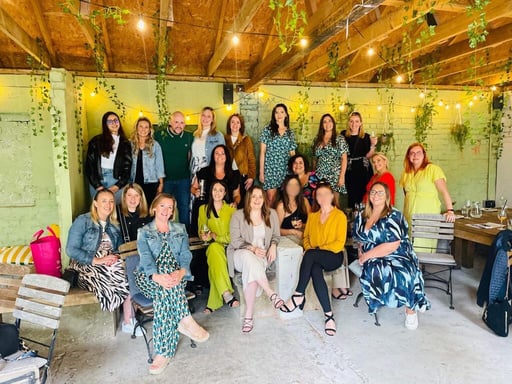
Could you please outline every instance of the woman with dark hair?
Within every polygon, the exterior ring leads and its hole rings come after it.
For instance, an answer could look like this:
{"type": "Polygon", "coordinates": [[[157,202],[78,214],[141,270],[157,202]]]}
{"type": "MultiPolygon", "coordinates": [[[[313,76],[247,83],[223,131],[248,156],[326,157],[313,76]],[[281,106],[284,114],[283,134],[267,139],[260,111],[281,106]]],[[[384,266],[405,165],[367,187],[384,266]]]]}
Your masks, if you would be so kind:
{"type": "Polygon", "coordinates": [[[289,238],[297,244],[302,245],[303,233],[311,208],[308,201],[303,195],[299,179],[296,175],[289,175],[284,180],[282,188],[282,197],[275,208],[278,215],[280,226],[280,234],[289,238]]]}
{"type": "Polygon", "coordinates": [[[154,130],[150,120],[145,117],[139,117],[135,125],[135,129],[130,139],[132,147],[132,154],[131,181],[136,183],[141,186],[143,190],[148,203],[151,204],[156,195],[163,191],[165,174],[162,151],[159,143],[154,140],[154,130]]]}
{"type": "Polygon", "coordinates": [[[89,141],[85,164],[85,173],[88,179],[91,197],[94,197],[99,190],[106,189],[110,190],[115,194],[116,200],[119,204],[121,197],[121,189],[129,182],[132,163],[131,145],[124,132],[118,115],[113,112],[106,112],[102,118],[102,133],[94,137],[89,141]]]}
{"type": "Polygon", "coordinates": [[[201,239],[204,241],[211,241],[206,250],[206,254],[208,266],[208,276],[210,284],[209,294],[207,304],[204,313],[211,313],[222,306],[224,302],[230,307],[234,308],[239,306],[239,302],[234,295],[231,281],[228,274],[226,248],[230,241],[230,234],[229,229],[231,218],[236,209],[228,204],[224,201],[227,191],[227,185],[222,181],[214,181],[211,186],[209,193],[210,197],[208,203],[200,207],[199,212],[198,227],[201,239]],[[201,230],[205,225],[209,230],[206,232],[201,230]]]}
{"type": "Polygon", "coordinates": [[[261,295],[262,290],[269,298],[277,310],[283,305],[283,300],[274,292],[270,286],[265,272],[267,267],[274,262],[277,256],[277,245],[279,241],[279,222],[275,210],[271,209],[265,198],[263,189],[258,186],[252,186],[247,193],[244,202],[244,208],[238,210],[233,214],[230,225],[231,240],[227,250],[229,275],[234,278],[234,270],[241,271],[246,308],[243,321],[242,332],[247,333],[252,331],[254,325],[253,316],[254,302],[257,296],[261,295]]]}
{"type": "Polygon", "coordinates": [[[307,159],[301,154],[296,154],[290,158],[288,162],[288,173],[298,176],[302,189],[304,197],[308,200],[311,207],[314,203],[314,192],[317,186],[319,179],[314,171],[309,171],[309,167],[307,159]]]}
{"type": "Polygon", "coordinates": [[[347,220],[345,214],[336,207],[334,193],[329,183],[320,182],[316,190],[316,200],[320,210],[309,215],[304,234],[303,243],[304,253],[299,272],[299,280],[296,288],[289,301],[279,309],[284,312],[292,312],[298,307],[303,309],[305,302],[305,292],[310,280],[312,280],[314,289],[325,315],[325,333],[329,336],[333,336],[336,332],[336,326],[331,306],[327,284],[324,278],[323,271],[333,271],[341,267],[343,260],[343,253],[347,232],[347,220]]]}
{"type": "Polygon", "coordinates": [[[231,157],[233,170],[238,170],[241,176],[240,181],[240,189],[241,201],[242,203],[246,192],[253,184],[256,174],[256,161],[253,143],[250,137],[245,134],[245,124],[243,116],[237,113],[230,116],[227,122],[225,139],[228,150],[231,157]]]}
{"type": "Polygon", "coordinates": [[[403,215],[390,205],[390,192],[388,186],[382,182],[376,182],[371,188],[369,194],[369,202],[362,213],[357,216],[353,228],[353,239],[360,244],[358,255],[359,263],[362,267],[362,274],[360,278],[361,288],[371,314],[375,313],[381,306],[398,307],[405,306],[406,317],[405,322],[405,327],[412,330],[418,327],[417,311],[423,311],[429,308],[430,304],[425,295],[423,278],[416,255],[409,240],[407,223],[403,215]]]}
{"type": "Polygon", "coordinates": [[[289,125],[289,115],[286,105],[282,104],[278,104],[273,108],[270,125],[264,128],[259,140],[260,141],[259,170],[260,174],[259,178],[262,183],[271,207],[275,204],[278,189],[281,185],[287,173],[287,164],[290,157],[294,155],[297,147],[294,134],[289,125]]]}
{"type": "Polygon", "coordinates": [[[347,166],[347,157],[349,149],[343,135],[336,135],[336,124],[334,118],[329,114],[324,114],[321,119],[316,138],[313,145],[313,150],[316,176],[320,179],[324,179],[330,183],[335,194],[335,199],[340,203],[340,194],[346,194],[345,177],[347,166]]]}
{"type": "Polygon", "coordinates": [[[355,205],[361,203],[366,192],[366,186],[373,174],[373,170],[369,161],[374,154],[377,142],[377,137],[371,137],[364,131],[362,118],[360,112],[352,112],[349,117],[349,129],[342,131],[340,135],[344,135],[349,147],[349,152],[347,170],[345,177],[346,185],[348,196],[348,206],[353,209],[355,205]]]}

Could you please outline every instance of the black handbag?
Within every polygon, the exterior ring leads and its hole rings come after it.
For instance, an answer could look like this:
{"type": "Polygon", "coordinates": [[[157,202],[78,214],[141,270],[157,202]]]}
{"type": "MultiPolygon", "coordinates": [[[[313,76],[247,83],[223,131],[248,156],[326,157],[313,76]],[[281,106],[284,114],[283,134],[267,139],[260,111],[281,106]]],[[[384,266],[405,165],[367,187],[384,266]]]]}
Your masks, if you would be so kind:
{"type": "Polygon", "coordinates": [[[485,323],[496,335],[504,337],[508,336],[509,325],[512,321],[512,309],[508,297],[509,293],[510,275],[510,267],[508,267],[506,292],[505,296],[502,300],[498,300],[487,306],[482,317],[482,318],[485,323]]]}
{"type": "Polygon", "coordinates": [[[70,288],[73,288],[78,286],[78,282],[79,272],[75,270],[69,268],[65,270],[62,276],[62,278],[70,283],[70,288]]]}
{"type": "Polygon", "coordinates": [[[10,355],[20,350],[20,345],[19,332],[17,327],[13,324],[4,323],[0,323],[0,357],[5,357],[10,355]]]}

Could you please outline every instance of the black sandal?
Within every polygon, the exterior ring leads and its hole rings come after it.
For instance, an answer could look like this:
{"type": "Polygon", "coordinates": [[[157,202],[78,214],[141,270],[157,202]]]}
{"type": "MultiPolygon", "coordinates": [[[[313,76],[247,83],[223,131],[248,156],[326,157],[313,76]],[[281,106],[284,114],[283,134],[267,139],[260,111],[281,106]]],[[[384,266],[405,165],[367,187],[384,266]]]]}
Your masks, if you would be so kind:
{"type": "Polygon", "coordinates": [[[347,298],[348,297],[353,295],[353,292],[349,289],[345,289],[348,291],[345,293],[344,294],[341,288],[335,288],[341,293],[338,295],[337,296],[331,293],[332,298],[338,300],[346,300],[347,298]]]}
{"type": "Polygon", "coordinates": [[[235,297],[233,296],[226,304],[231,308],[236,308],[240,306],[240,304],[239,300],[235,297]],[[238,305],[234,305],[237,303],[238,303],[238,305]]]}
{"type": "MultiPolygon", "coordinates": [[[[334,328],[328,328],[326,327],[324,331],[329,336],[333,336],[335,335],[337,330],[334,328]]],[[[329,315],[326,313],[324,313],[325,317],[326,317],[325,322],[326,325],[327,323],[328,322],[332,320],[334,323],[335,321],[333,314],[329,315]]]]}
{"type": "Polygon", "coordinates": [[[283,304],[280,308],[281,312],[289,313],[293,312],[298,306],[301,310],[303,310],[305,303],[305,294],[292,294],[291,299],[293,306],[294,307],[290,308],[285,304],[283,304]],[[297,304],[297,303],[294,298],[302,298],[300,297],[304,298],[301,304],[297,304]]]}

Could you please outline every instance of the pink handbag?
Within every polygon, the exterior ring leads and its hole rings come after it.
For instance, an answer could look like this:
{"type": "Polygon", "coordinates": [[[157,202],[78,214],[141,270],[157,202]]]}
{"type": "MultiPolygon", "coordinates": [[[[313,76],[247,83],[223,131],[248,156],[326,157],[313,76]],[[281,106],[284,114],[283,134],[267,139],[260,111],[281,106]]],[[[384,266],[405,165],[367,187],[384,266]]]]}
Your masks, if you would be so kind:
{"type": "Polygon", "coordinates": [[[35,267],[37,273],[49,275],[61,278],[61,247],[60,240],[49,226],[47,229],[51,235],[42,237],[41,236],[45,231],[42,229],[38,231],[33,235],[33,239],[30,246],[35,267]]]}

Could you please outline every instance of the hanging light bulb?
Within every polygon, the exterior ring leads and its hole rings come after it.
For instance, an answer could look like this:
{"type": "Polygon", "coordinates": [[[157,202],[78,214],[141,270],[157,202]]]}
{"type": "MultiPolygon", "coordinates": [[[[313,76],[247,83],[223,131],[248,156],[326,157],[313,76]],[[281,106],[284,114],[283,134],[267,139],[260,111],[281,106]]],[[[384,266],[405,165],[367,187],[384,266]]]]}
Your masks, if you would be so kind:
{"type": "Polygon", "coordinates": [[[424,92],[420,92],[419,96],[421,99],[425,98],[425,93],[424,92]]]}
{"type": "Polygon", "coordinates": [[[139,114],[138,113],[139,117],[143,117],[144,115],[142,110],[138,112],[140,113],[139,114]]]}
{"type": "Polygon", "coordinates": [[[438,103],[439,108],[440,107],[444,106],[444,104],[442,100],[441,99],[438,103]]]}
{"type": "Polygon", "coordinates": [[[235,45],[235,46],[239,44],[240,40],[241,39],[237,36],[239,35],[234,34],[236,35],[233,35],[232,40],[233,45],[235,45]]]}
{"type": "Polygon", "coordinates": [[[367,55],[371,57],[372,56],[375,54],[375,50],[371,47],[369,49],[368,47],[367,54],[367,55]]]}
{"type": "Polygon", "coordinates": [[[495,92],[497,89],[497,87],[493,85],[491,88],[491,91],[495,92]]]}
{"type": "Polygon", "coordinates": [[[396,77],[396,81],[397,83],[401,83],[403,82],[403,78],[402,75],[398,74],[396,77]]]}
{"type": "Polygon", "coordinates": [[[450,108],[451,107],[447,104],[445,107],[446,110],[449,110],[450,108]]]}
{"type": "Polygon", "coordinates": [[[91,97],[95,97],[96,96],[96,92],[93,90],[90,94],[91,97]]]}
{"type": "Polygon", "coordinates": [[[474,104],[474,103],[472,100],[468,103],[471,108],[474,104]]]}
{"type": "Polygon", "coordinates": [[[416,108],[415,107],[411,107],[410,111],[412,112],[410,113],[414,113],[416,110],[416,108]]]}
{"type": "Polygon", "coordinates": [[[378,105],[377,108],[378,111],[381,111],[382,110],[382,106],[380,105],[378,105]]]}
{"type": "Polygon", "coordinates": [[[140,31],[144,31],[146,26],[146,25],[142,17],[143,16],[140,16],[138,21],[137,24],[137,29],[140,31]]]}
{"type": "Polygon", "coordinates": [[[305,38],[301,38],[299,44],[302,48],[306,48],[308,45],[308,40],[305,38]]]}
{"type": "Polygon", "coordinates": [[[190,121],[190,117],[188,114],[185,118],[186,121],[190,121]]]}
{"type": "Polygon", "coordinates": [[[456,103],[455,106],[456,109],[460,109],[461,107],[460,103],[456,103]]]}
{"type": "Polygon", "coordinates": [[[342,111],[346,110],[345,109],[345,104],[343,104],[339,106],[339,110],[342,111]]]}
{"type": "Polygon", "coordinates": [[[226,105],[226,107],[227,111],[231,111],[232,109],[232,104],[230,104],[226,105]]]}
{"type": "Polygon", "coordinates": [[[264,92],[263,91],[259,91],[258,93],[258,97],[261,98],[265,97],[264,96],[264,92]]]}

